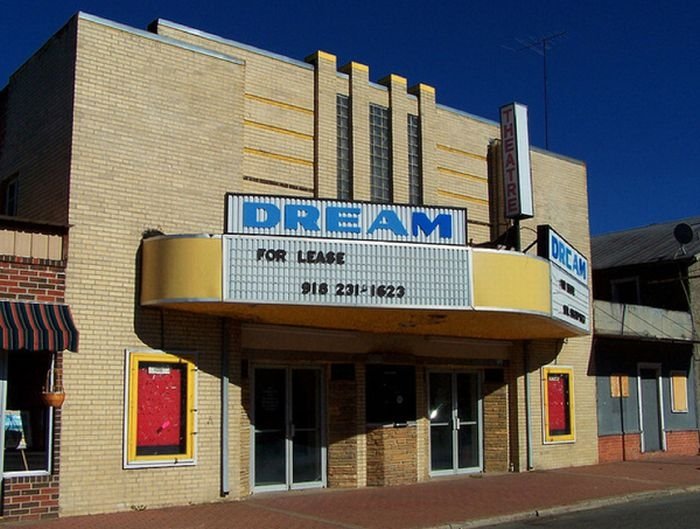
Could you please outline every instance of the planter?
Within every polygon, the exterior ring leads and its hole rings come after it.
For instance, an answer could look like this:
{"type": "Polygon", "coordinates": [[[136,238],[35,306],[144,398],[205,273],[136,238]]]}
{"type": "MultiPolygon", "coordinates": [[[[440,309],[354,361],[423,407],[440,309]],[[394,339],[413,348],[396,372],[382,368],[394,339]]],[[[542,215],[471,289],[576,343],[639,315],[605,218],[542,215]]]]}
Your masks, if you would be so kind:
{"type": "Polygon", "coordinates": [[[44,391],[46,392],[42,392],[42,399],[45,405],[50,407],[59,408],[62,406],[65,399],[65,393],[56,391],[52,392],[44,391]]]}
{"type": "Polygon", "coordinates": [[[62,373],[60,369],[55,369],[52,367],[47,371],[46,378],[46,383],[42,392],[42,400],[46,406],[57,408],[61,407],[65,399],[65,392],[63,391],[62,380],[62,373]]]}

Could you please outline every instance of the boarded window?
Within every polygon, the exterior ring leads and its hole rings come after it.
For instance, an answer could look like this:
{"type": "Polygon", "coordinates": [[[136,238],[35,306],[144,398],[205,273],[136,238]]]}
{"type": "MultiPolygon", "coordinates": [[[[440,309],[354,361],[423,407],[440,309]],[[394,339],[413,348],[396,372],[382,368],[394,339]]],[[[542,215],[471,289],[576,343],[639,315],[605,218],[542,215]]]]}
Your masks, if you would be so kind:
{"type": "Polygon", "coordinates": [[[610,376],[611,397],[616,398],[625,397],[629,397],[629,377],[624,374],[614,374],[610,376]]]}
{"type": "Polygon", "coordinates": [[[681,413],[688,412],[688,407],[687,374],[682,371],[674,371],[670,372],[671,390],[672,411],[681,413]]]}

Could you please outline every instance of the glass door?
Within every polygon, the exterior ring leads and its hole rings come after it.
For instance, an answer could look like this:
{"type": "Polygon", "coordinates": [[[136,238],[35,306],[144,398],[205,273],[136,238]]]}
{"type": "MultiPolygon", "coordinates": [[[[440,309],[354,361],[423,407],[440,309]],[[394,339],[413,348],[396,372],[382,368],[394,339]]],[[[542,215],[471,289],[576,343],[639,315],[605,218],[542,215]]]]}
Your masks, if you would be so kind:
{"type": "Polygon", "coordinates": [[[429,374],[430,459],[431,463],[431,474],[435,475],[479,471],[482,467],[481,432],[481,404],[478,374],[474,373],[452,372],[435,372],[429,374]]]}
{"type": "Polygon", "coordinates": [[[454,467],[453,454],[454,450],[453,429],[454,413],[452,402],[452,375],[448,373],[429,373],[429,404],[431,472],[436,473],[446,471],[453,471],[454,467]]]}
{"type": "Polygon", "coordinates": [[[254,419],[252,455],[253,467],[253,486],[255,491],[282,490],[325,486],[325,450],[322,433],[322,408],[321,371],[317,369],[275,368],[255,368],[254,373],[254,419]]]}
{"type": "Polygon", "coordinates": [[[455,401],[457,414],[456,421],[457,436],[456,455],[456,470],[481,470],[481,450],[479,417],[480,413],[480,406],[478,376],[474,373],[457,373],[452,376],[455,389],[455,401]]]}
{"type": "Polygon", "coordinates": [[[286,440],[287,436],[286,413],[286,374],[284,369],[275,369],[261,368],[255,370],[254,391],[254,465],[255,487],[264,490],[274,490],[285,489],[287,481],[286,470],[286,440]]]}

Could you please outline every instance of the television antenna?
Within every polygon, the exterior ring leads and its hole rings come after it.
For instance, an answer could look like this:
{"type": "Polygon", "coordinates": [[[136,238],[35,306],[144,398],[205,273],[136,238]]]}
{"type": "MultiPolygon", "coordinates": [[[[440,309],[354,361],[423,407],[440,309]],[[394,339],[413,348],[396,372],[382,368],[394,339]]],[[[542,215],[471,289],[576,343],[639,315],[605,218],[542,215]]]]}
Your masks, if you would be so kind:
{"type": "Polygon", "coordinates": [[[567,32],[561,31],[538,37],[525,39],[515,39],[521,46],[517,48],[505,48],[515,51],[531,50],[541,56],[543,60],[543,85],[544,107],[544,120],[545,142],[545,149],[549,150],[549,132],[548,103],[548,82],[547,59],[547,50],[551,49],[552,45],[554,41],[563,37],[567,32]]]}

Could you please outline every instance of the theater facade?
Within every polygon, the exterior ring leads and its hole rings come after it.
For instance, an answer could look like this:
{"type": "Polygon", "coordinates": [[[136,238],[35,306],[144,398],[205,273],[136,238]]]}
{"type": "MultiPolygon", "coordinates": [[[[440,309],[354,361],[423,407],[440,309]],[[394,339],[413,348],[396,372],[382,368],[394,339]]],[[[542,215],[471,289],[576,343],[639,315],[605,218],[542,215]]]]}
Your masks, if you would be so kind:
{"type": "Polygon", "coordinates": [[[552,468],[597,462],[595,380],[587,375],[590,350],[589,239],[585,163],[529,146],[523,105],[504,105],[500,124],[439,104],[435,88],[393,74],[371,82],[368,66],[354,62],[339,67],[333,54],[319,51],[299,61],[159,19],[143,31],[79,12],[17,71],[0,94],[0,189],[6,214],[67,227],[65,254],[65,300],[80,338],[79,352],[61,355],[65,401],[60,412],[60,464],[42,470],[42,476],[55,476],[60,515],[93,513],[242,498],[259,492],[312,488],[351,488],[415,483],[442,476],[552,468]]]}

